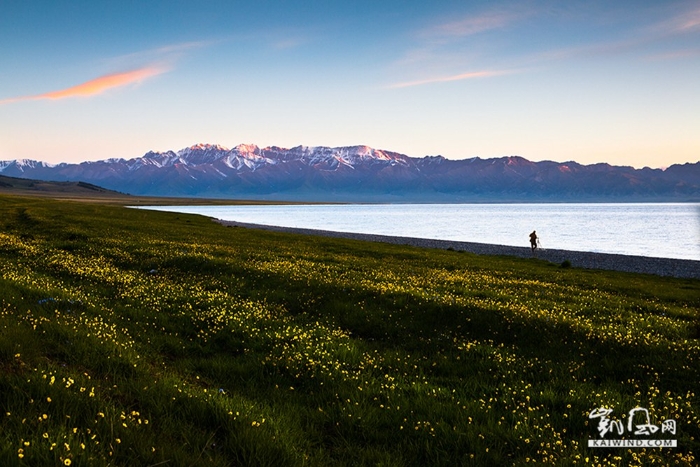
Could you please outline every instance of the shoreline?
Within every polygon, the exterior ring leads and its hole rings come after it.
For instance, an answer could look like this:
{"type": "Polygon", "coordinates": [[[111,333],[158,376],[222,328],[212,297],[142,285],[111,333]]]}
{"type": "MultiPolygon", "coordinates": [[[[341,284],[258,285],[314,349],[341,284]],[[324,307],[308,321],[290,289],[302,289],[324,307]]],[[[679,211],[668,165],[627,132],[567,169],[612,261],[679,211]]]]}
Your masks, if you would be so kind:
{"type": "Polygon", "coordinates": [[[559,264],[566,260],[570,261],[572,266],[578,268],[611,270],[615,271],[641,273],[680,278],[700,279],[700,261],[681,259],[650,257],[553,249],[538,249],[534,256],[529,247],[523,247],[456,241],[344,232],[264,225],[217,219],[212,220],[225,226],[266,230],[280,232],[387,243],[437,249],[451,249],[481,255],[499,255],[541,259],[559,264]]]}

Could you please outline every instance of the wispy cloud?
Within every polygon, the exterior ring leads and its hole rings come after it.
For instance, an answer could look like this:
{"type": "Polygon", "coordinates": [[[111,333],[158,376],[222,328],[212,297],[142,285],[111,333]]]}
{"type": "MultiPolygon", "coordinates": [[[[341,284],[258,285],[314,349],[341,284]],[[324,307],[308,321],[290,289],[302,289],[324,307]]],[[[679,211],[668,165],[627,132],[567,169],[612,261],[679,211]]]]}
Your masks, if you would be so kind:
{"type": "MultiPolygon", "coordinates": [[[[547,19],[551,21],[573,21],[572,26],[578,28],[587,27],[584,21],[592,21],[593,26],[606,23],[594,23],[601,18],[586,8],[584,16],[579,10],[560,10],[550,11],[513,5],[509,8],[499,8],[437,22],[414,33],[415,47],[407,49],[401,58],[394,62],[395,66],[405,68],[415,73],[416,68],[429,69],[442,69],[442,78],[397,83],[389,87],[395,88],[478,77],[485,72],[458,74],[450,72],[466,68],[501,68],[492,58],[499,56],[499,47],[510,40],[509,30],[520,27],[522,23],[530,19],[547,19]],[[491,40],[492,36],[482,38],[481,34],[499,32],[498,40],[491,40]]],[[[681,36],[692,37],[700,32],[700,6],[678,7],[659,4],[645,13],[646,20],[653,20],[645,26],[630,27],[617,12],[607,21],[620,27],[614,33],[595,41],[580,43],[551,41],[549,46],[527,49],[523,48],[510,59],[516,66],[535,67],[558,61],[586,57],[611,56],[629,54],[644,55],[647,50],[666,48],[666,52],[658,52],[648,58],[681,58],[696,55],[697,48],[686,45],[679,49],[671,40],[681,36]]],[[[512,52],[518,47],[509,47],[512,52]]]]}
{"type": "Polygon", "coordinates": [[[696,48],[694,49],[690,49],[676,50],[649,56],[648,59],[651,60],[672,60],[689,58],[694,57],[700,57],[700,48],[696,48]]]}
{"type": "Polygon", "coordinates": [[[77,97],[88,97],[101,94],[111,89],[117,88],[139,83],[147,79],[164,73],[170,70],[167,67],[154,65],[138,69],[110,74],[104,75],[99,77],[71,87],[41,94],[17,97],[0,101],[0,105],[14,102],[32,100],[56,100],[77,97]]]}
{"type": "Polygon", "coordinates": [[[309,41],[305,38],[297,37],[291,37],[287,38],[277,40],[271,44],[274,49],[282,50],[293,49],[305,44],[309,41]]]}
{"type": "Polygon", "coordinates": [[[633,51],[642,52],[646,49],[667,45],[670,49],[665,51],[647,55],[647,59],[672,59],[696,56],[699,49],[695,47],[675,49],[676,45],[668,40],[683,35],[700,32],[700,8],[696,8],[665,19],[662,19],[644,27],[631,29],[625,38],[591,43],[582,46],[547,50],[531,56],[529,60],[540,61],[549,61],[573,58],[584,56],[589,56],[619,55],[633,51]]]}
{"type": "Polygon", "coordinates": [[[487,78],[513,73],[515,71],[501,70],[490,71],[486,70],[484,71],[480,71],[470,72],[454,75],[429,78],[420,80],[396,83],[388,86],[387,87],[391,89],[403,88],[437,83],[457,81],[481,78],[487,78]]]}
{"type": "Polygon", "coordinates": [[[688,11],[668,21],[661,24],[660,26],[668,32],[673,33],[685,33],[700,30],[700,8],[695,8],[694,10],[688,11]]]}
{"type": "Polygon", "coordinates": [[[487,36],[482,38],[482,34],[511,28],[514,24],[537,12],[515,6],[508,8],[493,8],[488,10],[434,20],[423,27],[411,32],[412,39],[402,55],[392,63],[395,75],[403,75],[404,80],[388,86],[388,88],[402,88],[444,82],[496,76],[512,72],[494,71],[477,71],[461,73],[465,69],[487,70],[501,68],[494,60],[491,52],[497,48],[500,41],[487,36]],[[424,70],[431,70],[437,77],[409,81],[404,78],[424,75],[424,70]]]}
{"type": "Polygon", "coordinates": [[[514,12],[500,11],[493,11],[475,15],[470,15],[460,19],[450,21],[435,25],[422,31],[421,36],[433,38],[441,38],[445,39],[463,37],[469,36],[488,31],[505,27],[522,16],[514,12]]]}
{"type": "Polygon", "coordinates": [[[110,90],[140,83],[146,80],[171,71],[184,54],[193,50],[209,46],[218,42],[212,40],[208,41],[197,41],[171,44],[142,51],[135,52],[103,60],[103,65],[108,69],[127,70],[103,75],[77,85],[66,88],[40,94],[23,96],[0,100],[0,105],[15,102],[37,100],[57,100],[78,97],[90,97],[101,94],[110,90]]]}
{"type": "Polygon", "coordinates": [[[136,63],[174,63],[180,59],[185,54],[190,51],[203,48],[222,42],[222,40],[208,40],[206,41],[195,41],[172,44],[135,52],[119,56],[106,59],[105,63],[114,68],[131,68],[136,63]]]}

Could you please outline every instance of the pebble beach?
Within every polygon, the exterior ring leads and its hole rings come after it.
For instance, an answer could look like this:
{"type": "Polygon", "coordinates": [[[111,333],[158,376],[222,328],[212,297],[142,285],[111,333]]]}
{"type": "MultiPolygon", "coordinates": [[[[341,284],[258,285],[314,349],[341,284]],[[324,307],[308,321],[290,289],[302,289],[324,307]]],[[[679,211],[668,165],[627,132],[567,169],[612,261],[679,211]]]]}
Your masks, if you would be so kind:
{"type": "Polygon", "coordinates": [[[558,264],[568,260],[572,267],[581,268],[610,270],[651,274],[661,276],[700,279],[700,261],[614,254],[550,249],[538,249],[534,255],[529,247],[523,247],[443,240],[342,232],[251,224],[232,221],[214,220],[225,226],[259,229],[282,232],[389,243],[426,248],[447,249],[482,255],[501,255],[525,258],[536,258],[558,264]]]}

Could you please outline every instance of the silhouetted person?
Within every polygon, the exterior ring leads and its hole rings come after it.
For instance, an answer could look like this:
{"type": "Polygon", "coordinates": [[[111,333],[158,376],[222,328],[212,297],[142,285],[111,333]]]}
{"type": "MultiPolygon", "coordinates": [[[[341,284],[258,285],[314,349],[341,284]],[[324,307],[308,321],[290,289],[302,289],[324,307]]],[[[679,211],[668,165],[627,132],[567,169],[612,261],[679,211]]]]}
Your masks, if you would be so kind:
{"type": "Polygon", "coordinates": [[[529,234],[531,247],[533,254],[537,248],[537,242],[538,238],[536,233],[537,232],[533,230],[533,231],[530,235],[529,234]]]}

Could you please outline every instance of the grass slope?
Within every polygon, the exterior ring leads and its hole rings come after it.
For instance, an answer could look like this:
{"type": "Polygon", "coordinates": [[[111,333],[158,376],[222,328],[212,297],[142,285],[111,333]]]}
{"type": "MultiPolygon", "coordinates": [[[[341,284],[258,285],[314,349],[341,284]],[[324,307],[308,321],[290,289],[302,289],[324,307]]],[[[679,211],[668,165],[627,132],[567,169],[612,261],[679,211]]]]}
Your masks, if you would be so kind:
{"type": "Polygon", "coordinates": [[[111,190],[85,182],[61,182],[19,178],[0,175],[0,195],[47,198],[103,204],[126,205],[214,205],[259,204],[286,204],[277,202],[246,200],[171,197],[163,196],[135,196],[111,190]]]}
{"type": "Polygon", "coordinates": [[[46,181],[5,176],[0,174],[0,193],[17,193],[25,195],[54,195],[98,197],[125,196],[124,194],[97,186],[89,183],[81,182],[68,182],[46,181]]]}
{"type": "Polygon", "coordinates": [[[559,465],[696,465],[699,446],[700,351],[698,316],[700,281],[560,268],[544,262],[223,227],[202,217],[92,204],[0,196],[0,465],[519,465],[531,462],[559,465]],[[651,436],[678,439],[678,449],[588,449],[587,439],[600,437],[588,413],[602,405],[615,410],[611,416],[626,423],[626,414],[638,405],[649,409],[652,423],[676,419],[677,433],[651,436]]]}

